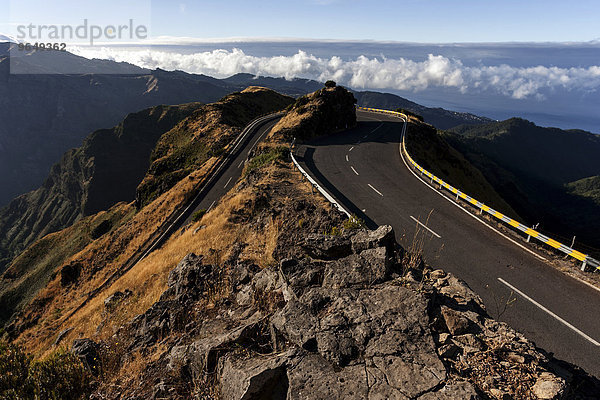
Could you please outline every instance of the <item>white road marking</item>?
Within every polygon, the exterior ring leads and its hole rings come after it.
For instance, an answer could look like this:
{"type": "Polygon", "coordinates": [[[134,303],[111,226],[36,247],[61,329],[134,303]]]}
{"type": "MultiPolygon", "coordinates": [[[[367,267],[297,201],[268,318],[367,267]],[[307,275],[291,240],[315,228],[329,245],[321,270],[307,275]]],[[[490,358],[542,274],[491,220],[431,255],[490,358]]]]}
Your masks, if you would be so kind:
{"type": "Polygon", "coordinates": [[[376,131],[382,126],[383,126],[383,123],[381,123],[378,127],[371,131],[370,133],[374,133],[376,131]]]}
{"type": "Polygon", "coordinates": [[[438,238],[441,238],[441,236],[435,232],[419,221],[419,220],[412,216],[409,217],[412,219],[431,233],[438,238]]]}
{"type": "Polygon", "coordinates": [[[246,160],[242,160],[239,164],[237,168],[240,168],[244,162],[246,160]]]}
{"type": "Polygon", "coordinates": [[[347,162],[349,162],[349,158],[347,154],[345,157],[347,162]]]}
{"type": "Polygon", "coordinates": [[[357,175],[359,175],[359,173],[354,169],[355,168],[351,166],[350,168],[351,168],[353,172],[357,175]]]}
{"type": "Polygon", "coordinates": [[[566,326],[596,346],[600,346],[600,343],[589,336],[571,324],[549,310],[545,307],[528,296],[524,293],[507,282],[501,278],[497,278],[499,281],[524,298],[566,326]]]}
{"type": "Polygon", "coordinates": [[[369,187],[381,196],[382,196],[384,195],[370,184],[368,184],[369,187]]]}
{"type": "Polygon", "coordinates": [[[230,177],[227,182],[224,186],[225,189],[231,181],[232,179],[232,177],[230,177]]]}
{"type": "Polygon", "coordinates": [[[437,189],[432,186],[424,180],[410,168],[404,157],[402,150],[402,144],[399,144],[399,149],[402,160],[408,170],[418,179],[428,187],[436,193],[447,201],[473,218],[499,235],[503,237],[539,259],[544,261],[548,261],[546,258],[538,254],[524,246],[493,227],[482,220],[452,200],[447,197],[437,189]]]}
{"type": "Polygon", "coordinates": [[[213,201],[207,210],[207,212],[211,210],[216,201],[213,201]]]}
{"type": "Polygon", "coordinates": [[[349,152],[353,150],[354,148],[354,146],[352,146],[349,150],[349,152]]]}

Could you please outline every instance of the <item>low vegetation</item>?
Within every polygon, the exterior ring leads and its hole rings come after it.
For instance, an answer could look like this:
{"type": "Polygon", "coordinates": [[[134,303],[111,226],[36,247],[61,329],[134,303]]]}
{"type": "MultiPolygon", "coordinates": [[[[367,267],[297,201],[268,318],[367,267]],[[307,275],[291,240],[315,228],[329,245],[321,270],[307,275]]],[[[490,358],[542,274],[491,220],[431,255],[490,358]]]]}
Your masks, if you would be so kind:
{"type": "Polygon", "coordinates": [[[20,346],[0,341],[0,399],[33,399],[46,400],[69,399],[87,399],[93,390],[92,377],[77,357],[67,351],[59,350],[42,360],[35,360],[20,346]]]}
{"type": "Polygon", "coordinates": [[[268,165],[277,160],[289,160],[289,148],[284,146],[276,146],[267,149],[262,152],[251,159],[247,165],[244,172],[246,175],[257,169],[261,168],[268,165]]]}

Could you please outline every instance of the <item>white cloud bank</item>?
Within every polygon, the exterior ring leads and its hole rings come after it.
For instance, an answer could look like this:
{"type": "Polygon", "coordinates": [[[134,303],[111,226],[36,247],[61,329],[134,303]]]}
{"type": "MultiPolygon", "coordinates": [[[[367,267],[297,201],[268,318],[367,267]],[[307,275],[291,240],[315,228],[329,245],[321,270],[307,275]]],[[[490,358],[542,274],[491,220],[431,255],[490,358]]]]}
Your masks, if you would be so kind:
{"type": "Polygon", "coordinates": [[[224,77],[243,72],[258,75],[308,78],[323,81],[330,79],[357,89],[390,89],[418,91],[430,88],[455,88],[464,93],[472,91],[490,90],[519,100],[532,97],[543,98],[543,91],[560,89],[590,92],[600,88],[600,66],[563,68],[540,66],[524,68],[506,65],[466,67],[460,60],[430,54],[426,61],[418,62],[402,58],[396,59],[358,57],[353,60],[343,60],[339,57],[324,58],[316,57],[301,50],[291,56],[258,57],[247,54],[238,49],[228,50],[218,50],[189,54],[144,50],[104,48],[71,48],[73,53],[89,58],[99,58],[127,62],[146,68],[161,68],[167,70],[181,70],[191,73],[199,73],[217,77],[224,77]]]}

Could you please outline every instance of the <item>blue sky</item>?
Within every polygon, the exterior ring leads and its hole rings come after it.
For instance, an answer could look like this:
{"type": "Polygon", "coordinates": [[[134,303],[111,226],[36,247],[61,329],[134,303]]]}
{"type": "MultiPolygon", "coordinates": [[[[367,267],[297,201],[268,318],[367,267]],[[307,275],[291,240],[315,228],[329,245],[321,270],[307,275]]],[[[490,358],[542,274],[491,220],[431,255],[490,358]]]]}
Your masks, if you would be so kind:
{"type": "Polygon", "coordinates": [[[12,22],[28,22],[53,24],[62,23],[74,24],[86,17],[100,24],[115,23],[131,17],[149,23],[152,36],[196,37],[201,39],[236,37],[333,39],[353,40],[400,41],[431,43],[466,42],[540,41],[588,41],[600,38],[600,4],[597,0],[559,1],[551,0],[503,1],[481,0],[412,0],[397,1],[333,0],[257,1],[239,0],[177,1],[155,0],[107,0],[100,2],[88,2],[68,0],[0,0],[0,32],[10,32],[12,22]],[[12,11],[12,17],[6,11],[9,7],[12,11]]]}

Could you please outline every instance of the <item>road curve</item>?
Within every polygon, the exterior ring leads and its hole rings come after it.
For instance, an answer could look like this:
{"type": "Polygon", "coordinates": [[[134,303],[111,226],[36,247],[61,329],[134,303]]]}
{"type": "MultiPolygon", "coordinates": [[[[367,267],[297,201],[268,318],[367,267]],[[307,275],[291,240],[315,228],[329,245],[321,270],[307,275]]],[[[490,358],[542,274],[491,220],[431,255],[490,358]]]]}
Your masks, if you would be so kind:
{"type": "Polygon", "coordinates": [[[175,211],[166,223],[144,244],[140,250],[126,261],[121,268],[108,277],[100,286],[89,292],[82,302],[64,317],[65,321],[75,314],[100,292],[107,288],[116,280],[132,268],[140,261],[153,251],[161,246],[173,233],[189,224],[195,211],[203,209],[208,210],[235,184],[241,175],[244,164],[251,152],[259,141],[263,138],[282,117],[283,113],[275,113],[255,119],[248,124],[233,143],[233,148],[227,152],[207,178],[196,196],[182,209],[175,211]]]}
{"type": "Polygon", "coordinates": [[[376,113],[357,111],[358,126],[342,134],[321,138],[298,147],[296,154],[299,161],[342,205],[365,220],[372,227],[387,223],[394,227],[398,241],[409,249],[417,228],[425,234],[424,256],[428,263],[451,272],[468,283],[482,298],[490,314],[514,327],[547,351],[553,352],[556,357],[576,364],[600,378],[600,322],[597,316],[600,309],[600,291],[563,274],[491,229],[479,219],[470,215],[417,179],[404,163],[399,151],[402,123],[398,118],[376,113]],[[512,294],[518,300],[504,310],[503,306],[512,294]]]}

